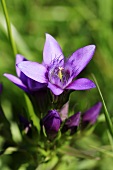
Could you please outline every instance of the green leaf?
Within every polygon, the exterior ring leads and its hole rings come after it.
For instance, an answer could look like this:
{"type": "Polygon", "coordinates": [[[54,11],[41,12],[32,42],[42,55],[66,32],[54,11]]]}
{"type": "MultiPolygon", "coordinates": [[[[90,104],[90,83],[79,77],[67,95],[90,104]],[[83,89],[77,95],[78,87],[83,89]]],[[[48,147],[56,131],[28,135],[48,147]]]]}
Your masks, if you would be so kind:
{"type": "Polygon", "coordinates": [[[60,153],[65,154],[71,156],[83,158],[94,159],[98,160],[100,158],[98,157],[94,156],[96,155],[95,149],[94,151],[90,150],[86,151],[88,150],[82,150],[76,149],[72,147],[68,146],[65,146],[59,149],[59,151],[60,153]]]}
{"type": "Polygon", "coordinates": [[[10,154],[11,154],[16,151],[18,151],[18,148],[14,147],[9,147],[5,150],[4,154],[7,154],[5,155],[10,154]]]}
{"type": "Polygon", "coordinates": [[[33,121],[33,124],[37,129],[40,134],[40,120],[36,115],[34,112],[34,110],[31,102],[28,96],[25,94],[25,99],[28,111],[29,116],[32,121],[33,121]]]}
{"type": "Polygon", "coordinates": [[[4,13],[6,21],[7,29],[10,42],[13,50],[14,56],[16,56],[17,52],[16,45],[13,38],[12,33],[10,21],[7,8],[5,1],[6,0],[1,0],[1,2],[4,13]]]}
{"type": "Polygon", "coordinates": [[[56,156],[55,155],[52,159],[45,163],[40,164],[39,167],[38,166],[36,170],[53,170],[53,169],[57,163],[58,161],[58,157],[56,156]]]}
{"type": "Polygon", "coordinates": [[[106,149],[103,147],[89,146],[92,147],[94,149],[96,150],[94,151],[97,151],[107,155],[108,156],[113,157],[113,152],[109,151],[108,152],[108,148],[106,149]]]}
{"type": "Polygon", "coordinates": [[[92,74],[94,80],[96,85],[101,98],[103,105],[104,109],[104,113],[107,126],[110,133],[113,139],[113,125],[108,112],[104,99],[99,86],[97,81],[94,75],[92,74]]]}

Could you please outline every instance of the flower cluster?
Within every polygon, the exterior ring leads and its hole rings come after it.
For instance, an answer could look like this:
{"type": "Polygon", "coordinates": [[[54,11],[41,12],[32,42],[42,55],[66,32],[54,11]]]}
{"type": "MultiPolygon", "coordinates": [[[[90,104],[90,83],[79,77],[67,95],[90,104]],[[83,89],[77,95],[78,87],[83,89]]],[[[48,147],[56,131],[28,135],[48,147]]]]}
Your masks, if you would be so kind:
{"type": "Polygon", "coordinates": [[[64,133],[67,131],[70,131],[70,135],[72,135],[76,132],[78,127],[82,128],[86,128],[89,125],[93,125],[96,121],[101,109],[102,105],[102,104],[103,103],[99,102],[97,103],[88,110],[87,111],[83,113],[83,115],[82,116],[81,112],[76,113],[65,120],[63,125],[62,128],[61,126],[62,124],[62,122],[60,114],[57,110],[53,110],[49,111],[47,115],[43,118],[42,123],[44,126],[46,131],[47,137],[48,135],[50,139],[51,138],[55,137],[58,132],[60,128],[61,127],[61,132],[64,133]],[[81,117],[81,121],[80,119],[81,117]]]}
{"type": "MultiPolygon", "coordinates": [[[[46,33],[46,39],[43,52],[43,61],[44,62],[40,63],[29,61],[23,56],[19,54],[16,57],[16,69],[17,77],[13,75],[5,73],[4,76],[8,78],[12,82],[20,88],[25,91],[34,106],[34,101],[39,111],[41,116],[37,115],[40,119],[41,132],[44,133],[43,128],[48,139],[52,139],[56,137],[59,131],[63,134],[70,130],[70,135],[73,135],[77,131],[78,127],[81,129],[89,124],[92,125],[94,124],[100,112],[102,106],[101,102],[96,104],[83,114],[79,112],[68,117],[68,112],[69,98],[71,91],[82,90],[88,90],[96,87],[93,81],[86,78],[76,78],[86,66],[92,58],[94,54],[95,50],[95,45],[89,45],[79,49],[72,54],[69,58],[65,58],[61,49],[57,41],[50,35],[46,33]]],[[[24,117],[20,117],[20,121],[23,123],[23,127],[26,129],[26,133],[32,129],[31,123],[28,122],[24,117]]]]}

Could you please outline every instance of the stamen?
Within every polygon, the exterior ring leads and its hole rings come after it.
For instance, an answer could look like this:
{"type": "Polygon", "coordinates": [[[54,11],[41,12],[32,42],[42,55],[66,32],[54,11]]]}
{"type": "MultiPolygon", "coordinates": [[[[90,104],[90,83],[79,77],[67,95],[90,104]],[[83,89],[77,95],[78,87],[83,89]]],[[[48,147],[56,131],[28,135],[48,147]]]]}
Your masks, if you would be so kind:
{"type": "Polygon", "coordinates": [[[64,68],[62,67],[58,67],[59,71],[58,69],[58,76],[60,79],[61,82],[63,76],[62,71],[64,68]]]}

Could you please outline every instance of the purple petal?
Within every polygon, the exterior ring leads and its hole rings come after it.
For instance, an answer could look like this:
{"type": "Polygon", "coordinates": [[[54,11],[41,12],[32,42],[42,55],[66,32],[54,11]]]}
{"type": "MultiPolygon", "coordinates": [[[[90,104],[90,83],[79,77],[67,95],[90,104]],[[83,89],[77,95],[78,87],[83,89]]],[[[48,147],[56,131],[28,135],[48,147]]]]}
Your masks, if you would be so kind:
{"type": "Polygon", "coordinates": [[[19,54],[17,54],[16,57],[16,71],[18,76],[23,83],[24,84],[27,86],[28,77],[23,73],[21,71],[17,66],[17,64],[18,64],[23,61],[28,61],[26,60],[28,59],[24,58],[25,57],[19,54]]]}
{"type": "Polygon", "coordinates": [[[79,90],[87,90],[93,88],[95,88],[96,87],[93,81],[90,80],[85,78],[82,78],[78,79],[74,81],[69,85],[68,84],[68,88],[67,86],[66,89],[79,90]]]}
{"type": "Polygon", "coordinates": [[[31,123],[26,119],[28,118],[26,118],[21,115],[19,115],[19,118],[21,126],[23,126],[25,134],[31,133],[30,132],[32,127],[31,123]]]}
{"type": "Polygon", "coordinates": [[[58,131],[61,123],[61,119],[59,113],[55,110],[50,110],[49,112],[48,110],[48,114],[42,119],[43,124],[45,125],[47,130],[49,130],[50,128],[50,131],[53,127],[54,131],[58,131]]]}
{"type": "Polygon", "coordinates": [[[3,75],[16,85],[23,90],[27,92],[29,92],[27,87],[24,85],[20,79],[10,74],[6,74],[6,73],[3,75]]]}
{"type": "Polygon", "coordinates": [[[84,113],[82,118],[82,122],[85,123],[86,122],[87,123],[94,124],[96,121],[102,107],[102,103],[100,102],[99,102],[96,104],[84,113]]]}
{"type": "Polygon", "coordinates": [[[42,125],[44,125],[47,136],[52,139],[55,137],[60,127],[61,123],[61,119],[59,113],[55,110],[51,110],[47,112],[49,113],[42,119],[42,125]]]}
{"type": "Polygon", "coordinates": [[[75,126],[79,126],[80,118],[81,112],[79,112],[71,116],[66,120],[65,125],[67,125],[69,129],[70,128],[75,126]]]}
{"type": "MultiPolygon", "coordinates": [[[[25,57],[19,54],[17,54],[16,57],[16,65],[23,61],[28,61],[24,58],[25,57]]],[[[16,66],[16,72],[18,76],[19,78],[21,74],[21,73],[20,69],[16,66]]]]}
{"type": "Polygon", "coordinates": [[[65,104],[64,104],[59,113],[61,117],[62,121],[66,119],[68,116],[69,102],[69,101],[65,104]]]}
{"type": "Polygon", "coordinates": [[[72,135],[77,131],[77,127],[78,127],[80,122],[80,118],[81,112],[79,112],[69,117],[64,124],[63,128],[62,129],[63,134],[64,133],[68,130],[70,129],[70,135],[72,135]]]}
{"type": "Polygon", "coordinates": [[[82,48],[81,48],[74,52],[70,58],[69,58],[67,63],[70,62],[74,68],[75,69],[74,71],[73,78],[77,76],[86,66],[92,58],[94,54],[95,50],[95,45],[88,45],[90,46],[86,46],[82,48]]]}
{"type": "Polygon", "coordinates": [[[59,60],[59,61],[64,59],[64,57],[61,49],[58,43],[51,35],[47,34],[46,35],[46,39],[43,52],[43,58],[44,64],[49,65],[50,65],[53,60],[58,58],[59,60]]]}
{"type": "Polygon", "coordinates": [[[31,91],[36,91],[41,89],[47,86],[45,83],[41,83],[37,82],[36,81],[29,78],[28,79],[28,86],[31,91]]]}
{"type": "Polygon", "coordinates": [[[25,75],[34,80],[41,83],[47,83],[48,82],[45,75],[46,75],[46,71],[47,71],[45,67],[41,64],[34,62],[28,61],[24,61],[16,65],[18,66],[18,67],[25,75]]]}
{"type": "Polygon", "coordinates": [[[60,95],[63,91],[62,89],[50,83],[48,83],[48,89],[49,87],[51,91],[56,95],[60,95]]]}
{"type": "Polygon", "coordinates": [[[20,77],[19,77],[23,84],[27,86],[28,86],[28,81],[29,77],[28,77],[22,72],[20,72],[20,77]]]}

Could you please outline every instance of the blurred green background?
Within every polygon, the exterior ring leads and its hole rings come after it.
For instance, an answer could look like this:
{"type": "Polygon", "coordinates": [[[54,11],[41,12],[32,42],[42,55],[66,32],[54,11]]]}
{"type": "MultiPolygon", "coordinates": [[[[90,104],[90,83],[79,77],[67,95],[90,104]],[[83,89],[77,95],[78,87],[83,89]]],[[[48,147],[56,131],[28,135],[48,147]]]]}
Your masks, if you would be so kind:
{"type": "MultiPolygon", "coordinates": [[[[42,55],[45,39],[45,33],[51,34],[59,43],[66,57],[70,56],[74,51],[81,47],[91,44],[96,44],[96,51],[94,57],[85,69],[80,75],[80,77],[88,77],[92,79],[91,72],[95,75],[100,87],[102,92],[108,109],[111,117],[113,116],[113,49],[113,4],[112,0],[60,0],[56,1],[50,0],[15,0],[6,0],[9,15],[12,26],[14,40],[15,40],[18,52],[26,57],[27,59],[39,62],[43,61],[42,60],[42,55]]],[[[2,8],[0,3],[0,81],[4,84],[4,89],[2,97],[4,109],[8,112],[7,118],[11,119],[16,116],[12,114],[11,109],[12,105],[14,110],[19,109],[21,110],[19,106],[19,103],[24,106],[23,92],[4,77],[3,78],[3,73],[10,73],[16,75],[15,68],[15,59],[13,53],[7,34],[6,26],[2,8]]],[[[74,92],[71,99],[70,104],[70,108],[76,104],[76,110],[84,110],[92,105],[96,102],[100,100],[97,89],[94,89],[90,91],[80,92],[74,92]]],[[[105,122],[101,122],[95,130],[97,137],[101,144],[100,145],[107,144],[109,143],[106,134],[106,129],[105,122]]],[[[94,169],[98,167],[102,170],[110,170],[112,162],[113,157],[107,157],[103,155],[102,163],[101,160],[98,166],[94,164],[89,163],[91,167],[87,167],[84,169],[94,169]]],[[[84,162],[83,170],[86,164],[84,162]]],[[[78,169],[83,168],[78,166],[78,169]]]]}

